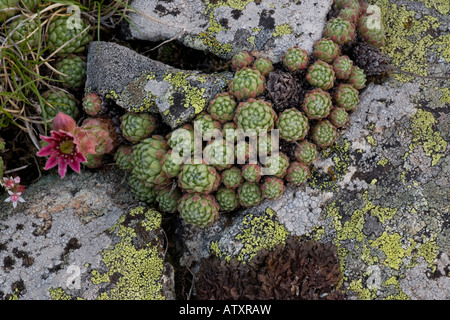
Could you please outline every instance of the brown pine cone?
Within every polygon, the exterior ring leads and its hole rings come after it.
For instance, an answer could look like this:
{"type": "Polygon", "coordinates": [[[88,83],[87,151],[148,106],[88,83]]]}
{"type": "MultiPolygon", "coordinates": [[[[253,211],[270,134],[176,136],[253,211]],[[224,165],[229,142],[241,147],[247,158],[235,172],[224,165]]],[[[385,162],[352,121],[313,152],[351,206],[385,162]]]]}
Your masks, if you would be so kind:
{"type": "Polygon", "coordinates": [[[270,73],[269,74],[266,87],[269,98],[273,101],[272,107],[277,111],[280,112],[289,107],[298,105],[300,97],[301,89],[300,83],[297,80],[291,73],[278,70],[270,73]]]}
{"type": "Polygon", "coordinates": [[[390,59],[377,48],[363,41],[358,41],[352,48],[349,52],[350,57],[357,66],[364,70],[364,73],[368,76],[380,76],[388,74],[392,71],[393,67],[390,63],[390,59]]]}

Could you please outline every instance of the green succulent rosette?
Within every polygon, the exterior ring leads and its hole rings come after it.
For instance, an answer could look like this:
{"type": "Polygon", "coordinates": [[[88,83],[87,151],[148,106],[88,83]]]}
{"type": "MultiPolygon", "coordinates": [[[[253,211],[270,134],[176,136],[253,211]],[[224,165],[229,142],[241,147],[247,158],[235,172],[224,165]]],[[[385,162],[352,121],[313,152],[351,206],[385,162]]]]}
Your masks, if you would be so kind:
{"type": "Polygon", "coordinates": [[[246,181],[238,188],[238,196],[240,205],[245,208],[253,207],[259,204],[263,199],[262,193],[260,187],[258,183],[253,183],[246,181]]]}
{"type": "Polygon", "coordinates": [[[91,92],[91,93],[86,94],[82,101],[82,107],[85,112],[90,116],[95,116],[99,114],[102,110],[102,101],[99,95],[96,93],[91,92]]]}
{"type": "Polygon", "coordinates": [[[206,164],[185,164],[182,168],[178,178],[178,186],[184,191],[190,193],[203,193],[207,194],[217,190],[221,180],[220,174],[216,170],[214,167],[206,164]]]}
{"type": "Polygon", "coordinates": [[[327,22],[324,32],[324,37],[331,39],[333,41],[339,45],[343,45],[351,41],[355,38],[356,32],[356,28],[354,24],[340,17],[332,18],[327,22]]]}
{"type": "Polygon", "coordinates": [[[221,176],[223,185],[227,188],[234,189],[238,187],[243,183],[244,179],[240,168],[236,166],[234,166],[230,168],[223,171],[222,170],[221,176]]]}
{"type": "Polygon", "coordinates": [[[225,123],[233,120],[235,111],[237,104],[233,97],[227,92],[223,92],[217,94],[214,99],[209,102],[209,105],[207,110],[213,119],[218,121],[221,123],[225,123]]]}
{"type": "Polygon", "coordinates": [[[285,186],[283,181],[284,180],[276,177],[267,177],[261,185],[262,196],[270,200],[274,200],[278,198],[283,194],[285,190],[285,186]]]}
{"type": "Polygon", "coordinates": [[[187,223],[199,227],[203,228],[209,226],[218,219],[220,207],[216,200],[214,196],[208,194],[194,193],[192,194],[185,194],[179,199],[178,204],[178,211],[183,220],[187,223]]]}
{"type": "Polygon", "coordinates": [[[338,17],[348,21],[351,23],[356,24],[358,21],[360,12],[358,8],[352,7],[346,7],[348,8],[344,8],[339,12],[338,17]]]}
{"type": "Polygon", "coordinates": [[[316,145],[322,148],[326,148],[334,144],[337,137],[337,131],[335,127],[327,120],[321,120],[312,128],[311,135],[312,139],[316,145]]]}
{"type": "Polygon", "coordinates": [[[63,86],[69,88],[77,88],[83,85],[86,75],[86,71],[87,65],[85,60],[79,56],[75,55],[70,55],[60,60],[56,65],[56,70],[66,75],[58,74],[58,80],[62,82],[63,86]]]}
{"type": "Polygon", "coordinates": [[[308,64],[309,60],[308,54],[307,54],[306,50],[302,49],[297,46],[293,46],[295,47],[288,48],[286,52],[282,55],[282,59],[283,65],[291,71],[293,72],[302,70],[306,68],[308,64]]]}
{"type": "Polygon", "coordinates": [[[365,74],[363,70],[355,65],[353,65],[351,73],[348,79],[348,83],[352,85],[355,89],[359,90],[364,88],[366,85],[367,79],[365,74]]]}
{"type": "Polygon", "coordinates": [[[12,21],[8,28],[8,33],[10,40],[18,46],[23,52],[32,51],[38,47],[39,41],[39,28],[36,19],[26,19],[25,17],[21,17],[13,21],[12,21]]]}
{"type": "Polygon", "coordinates": [[[29,11],[34,12],[37,6],[40,2],[40,0],[0,0],[0,21],[3,22],[9,18],[12,17],[18,13],[19,13],[19,9],[18,5],[22,8],[27,8],[29,11]]]}
{"type": "Polygon", "coordinates": [[[324,38],[323,38],[315,42],[315,43],[313,47],[313,56],[317,59],[321,60],[328,63],[332,63],[341,53],[340,46],[330,39],[324,38]]]}
{"type": "Polygon", "coordinates": [[[333,69],[335,73],[336,78],[339,79],[344,80],[348,79],[351,73],[353,65],[353,61],[346,55],[344,55],[336,58],[333,63],[333,69]]]}
{"type": "Polygon", "coordinates": [[[178,188],[173,188],[169,186],[163,188],[157,189],[156,194],[156,199],[155,199],[158,204],[158,207],[161,212],[168,213],[173,213],[177,212],[178,202],[179,199],[181,198],[182,194],[178,188]]]}
{"type": "Polygon", "coordinates": [[[309,84],[315,87],[325,90],[331,89],[334,86],[335,74],[332,66],[325,62],[318,59],[315,63],[309,66],[305,77],[309,84]]]}
{"type": "Polygon", "coordinates": [[[256,68],[263,76],[267,76],[270,72],[274,71],[274,67],[272,62],[270,59],[262,57],[259,58],[258,57],[253,64],[253,68],[256,68]]]}
{"type": "Polygon", "coordinates": [[[194,151],[194,142],[195,144],[194,129],[191,124],[185,124],[168,134],[166,138],[171,149],[175,152],[184,160],[190,159],[191,155],[194,151]]]}
{"type": "Polygon", "coordinates": [[[234,163],[234,150],[233,145],[229,144],[224,140],[215,140],[207,144],[203,151],[204,161],[208,164],[213,166],[218,170],[223,170],[231,167],[234,163]]]}
{"type": "Polygon", "coordinates": [[[167,141],[161,136],[156,135],[145,139],[133,146],[133,158],[132,162],[133,166],[132,173],[139,179],[144,181],[151,186],[168,182],[168,179],[162,171],[161,160],[166,153],[168,152],[169,148],[167,141]]]}
{"type": "Polygon", "coordinates": [[[132,146],[126,145],[120,145],[114,154],[114,159],[119,168],[126,171],[131,171],[133,167],[132,163],[133,155],[133,150],[132,146]]]}
{"type": "Polygon", "coordinates": [[[238,101],[244,100],[250,98],[255,98],[260,95],[263,94],[266,88],[265,78],[258,70],[247,67],[245,67],[235,72],[234,78],[229,81],[228,85],[229,93],[233,95],[238,101]]]}
{"type": "Polygon", "coordinates": [[[336,127],[337,128],[343,127],[348,121],[349,120],[349,116],[347,112],[344,108],[334,107],[331,111],[329,116],[328,118],[332,125],[336,127]]]}
{"type": "Polygon", "coordinates": [[[331,97],[329,93],[319,88],[313,90],[308,92],[305,96],[302,106],[304,112],[308,119],[312,119],[319,120],[327,117],[332,107],[332,101],[331,97]]]}
{"type": "Polygon", "coordinates": [[[183,165],[182,160],[180,157],[173,156],[173,154],[172,150],[170,150],[162,157],[161,162],[161,169],[164,174],[169,178],[174,178],[178,176],[180,172],[183,165]]]}
{"type": "Polygon", "coordinates": [[[126,112],[121,118],[121,128],[123,137],[134,144],[139,142],[146,138],[150,137],[152,133],[156,130],[157,126],[157,122],[155,117],[148,113],[134,113],[126,112]]]}
{"type": "Polygon", "coordinates": [[[358,90],[353,87],[352,85],[348,84],[344,84],[340,83],[337,87],[334,93],[333,97],[338,107],[343,108],[347,111],[351,111],[355,110],[359,102],[359,94],[358,90]]]}
{"type": "Polygon", "coordinates": [[[279,137],[287,141],[295,141],[304,139],[309,129],[308,119],[299,111],[295,108],[290,108],[283,111],[279,116],[276,123],[276,128],[279,129],[279,137]]]}
{"type": "Polygon", "coordinates": [[[194,130],[197,130],[198,135],[199,134],[203,136],[201,137],[213,137],[214,135],[214,131],[217,130],[221,130],[221,125],[219,121],[213,119],[213,118],[210,114],[203,112],[198,115],[197,116],[194,121],[194,130]]]}
{"type": "Polygon", "coordinates": [[[284,153],[280,152],[277,154],[273,153],[270,157],[267,158],[267,163],[265,167],[268,170],[269,174],[275,176],[279,178],[283,178],[284,177],[286,173],[290,163],[289,159],[284,153]]]}
{"type": "Polygon", "coordinates": [[[79,111],[75,97],[72,94],[62,90],[57,90],[56,92],[49,90],[41,94],[46,103],[43,107],[46,114],[47,118],[54,118],[60,112],[70,116],[75,119],[79,116],[79,111]]]}
{"type": "Polygon", "coordinates": [[[371,45],[377,48],[381,48],[385,46],[386,38],[384,29],[382,23],[374,23],[373,20],[374,18],[367,14],[359,17],[357,25],[357,31],[366,42],[371,45]]]}
{"type": "Polygon", "coordinates": [[[256,164],[245,164],[242,168],[242,176],[246,181],[251,182],[259,182],[262,176],[262,169],[260,165],[256,164]]]}
{"type": "Polygon", "coordinates": [[[222,187],[217,190],[215,197],[220,207],[220,211],[226,212],[230,212],[236,210],[239,206],[239,199],[235,191],[235,190],[228,188],[222,187]]]}
{"type": "Polygon", "coordinates": [[[139,179],[136,175],[132,174],[128,177],[128,184],[132,192],[136,197],[136,198],[149,204],[153,204],[155,202],[156,198],[156,191],[154,187],[152,186],[147,185],[144,180],[139,179]]]}
{"type": "Polygon", "coordinates": [[[51,21],[48,30],[49,30],[47,43],[51,53],[59,49],[58,55],[64,55],[72,53],[81,53],[92,40],[89,29],[85,30],[88,26],[82,19],[74,19],[69,16],[61,16],[51,21]]]}
{"type": "Polygon", "coordinates": [[[272,107],[271,103],[262,99],[255,99],[251,98],[246,101],[239,104],[236,112],[234,120],[236,124],[238,129],[242,129],[249,132],[253,130],[258,134],[258,130],[269,130],[273,129],[277,116],[275,112],[272,107]]]}
{"type": "Polygon", "coordinates": [[[253,57],[249,52],[245,51],[241,51],[234,54],[231,60],[231,61],[233,68],[237,69],[237,70],[250,66],[253,62],[253,57]]]}
{"type": "Polygon", "coordinates": [[[306,164],[298,162],[292,162],[289,167],[286,174],[285,179],[290,183],[296,186],[300,186],[306,182],[310,174],[310,172],[309,168],[306,164]]]}
{"type": "Polygon", "coordinates": [[[318,153],[316,145],[306,140],[304,140],[299,143],[296,146],[294,150],[294,156],[297,161],[304,164],[308,166],[312,164],[317,158],[318,157],[318,153]]]}

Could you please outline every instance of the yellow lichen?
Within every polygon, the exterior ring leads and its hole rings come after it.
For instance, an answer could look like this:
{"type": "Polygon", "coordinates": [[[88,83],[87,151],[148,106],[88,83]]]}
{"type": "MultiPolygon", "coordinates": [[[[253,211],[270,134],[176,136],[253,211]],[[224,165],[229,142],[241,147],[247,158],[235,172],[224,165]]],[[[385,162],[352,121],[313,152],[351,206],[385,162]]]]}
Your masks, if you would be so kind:
{"type": "Polygon", "coordinates": [[[230,256],[225,252],[221,251],[217,242],[212,242],[210,246],[210,250],[220,257],[228,261],[233,257],[240,261],[246,262],[255,256],[260,250],[265,249],[271,250],[277,245],[285,242],[289,234],[285,227],[276,220],[276,212],[270,208],[266,208],[265,214],[256,216],[258,215],[249,214],[245,216],[240,233],[236,235],[235,239],[240,242],[243,246],[242,248],[236,256],[230,256]]]}
{"type": "Polygon", "coordinates": [[[291,34],[293,33],[293,29],[291,25],[288,23],[284,23],[286,24],[283,24],[275,26],[275,31],[272,33],[273,37],[280,37],[284,35],[291,34]]]}
{"type": "MultiPolygon", "coordinates": [[[[449,35],[437,35],[432,31],[437,29],[440,24],[436,17],[424,15],[418,20],[415,18],[416,12],[407,10],[405,6],[401,6],[394,3],[390,3],[389,0],[370,0],[369,2],[380,7],[385,31],[386,31],[386,44],[383,51],[391,57],[394,65],[399,68],[405,71],[421,75],[427,75],[427,67],[428,67],[426,55],[433,50],[439,55],[450,61],[449,35]]],[[[403,74],[396,74],[394,75],[398,80],[406,82],[412,80],[411,76],[403,74]]],[[[433,6],[441,12],[448,12],[448,6],[440,4],[433,6]]],[[[425,3],[431,5],[430,0],[421,0],[425,3]]]]}
{"type": "Polygon", "coordinates": [[[441,136],[439,132],[433,129],[437,122],[432,113],[424,110],[419,109],[411,118],[411,131],[413,135],[412,143],[409,148],[409,152],[404,157],[408,155],[417,147],[421,145],[426,155],[432,158],[432,166],[436,165],[440,159],[444,156],[447,149],[447,143],[441,136]]]}

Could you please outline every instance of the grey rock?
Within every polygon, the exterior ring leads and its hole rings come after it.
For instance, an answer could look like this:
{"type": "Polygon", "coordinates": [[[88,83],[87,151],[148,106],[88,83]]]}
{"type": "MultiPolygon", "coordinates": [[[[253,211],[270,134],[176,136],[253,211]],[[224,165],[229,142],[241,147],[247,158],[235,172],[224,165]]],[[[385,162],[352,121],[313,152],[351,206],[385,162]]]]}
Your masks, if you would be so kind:
{"type": "MultiPolygon", "coordinates": [[[[96,299],[102,294],[103,298],[118,296],[137,298],[146,294],[145,288],[119,286],[118,284],[132,276],[131,268],[119,256],[112,262],[107,258],[114,253],[114,247],[128,248],[125,235],[119,232],[121,223],[133,208],[140,206],[129,190],[127,184],[123,184],[123,172],[112,167],[94,172],[85,170],[79,175],[70,171],[63,180],[55,173],[47,175],[28,188],[23,195],[26,201],[13,210],[11,203],[4,203],[4,195],[0,200],[0,210],[3,214],[0,221],[0,291],[3,295],[0,299],[8,299],[12,297],[28,300],[67,299],[75,298],[96,299]],[[118,288],[114,289],[108,281],[108,272],[115,268],[122,269],[121,274],[113,277],[118,288]],[[107,276],[94,284],[95,273],[107,276]],[[20,285],[21,290],[15,290],[20,285]]],[[[160,286],[162,295],[168,299],[173,299],[173,269],[161,255],[158,260],[163,267],[159,278],[153,278],[155,284],[160,286]]],[[[157,252],[164,252],[163,244],[153,239],[163,239],[160,228],[152,231],[141,232],[143,237],[134,239],[144,248],[151,248],[157,252]]],[[[133,265],[138,272],[144,272],[145,266],[133,265]]],[[[134,219],[130,217],[127,223],[131,226],[134,219]]],[[[140,250],[135,249],[138,256],[140,250]]]]}
{"type": "Polygon", "coordinates": [[[130,112],[151,112],[160,114],[164,122],[173,129],[191,120],[206,107],[208,101],[218,93],[226,90],[231,74],[227,73],[219,74],[206,74],[195,71],[187,71],[176,69],[157,61],[145,57],[126,47],[114,43],[104,42],[93,42],[89,45],[86,88],[86,92],[95,92],[103,97],[111,99],[118,105],[130,112]]]}
{"type": "Polygon", "coordinates": [[[262,51],[274,62],[279,62],[283,53],[290,47],[297,45],[311,53],[314,42],[321,38],[327,14],[332,4],[331,0],[314,0],[292,1],[281,0],[267,1],[227,1],[217,3],[199,0],[191,1],[176,0],[172,1],[144,0],[135,0],[130,4],[137,11],[130,14],[132,23],[130,27],[131,38],[152,41],[175,39],[192,48],[211,52],[225,59],[230,59],[234,53],[245,50],[250,52],[254,50],[262,51]]]}

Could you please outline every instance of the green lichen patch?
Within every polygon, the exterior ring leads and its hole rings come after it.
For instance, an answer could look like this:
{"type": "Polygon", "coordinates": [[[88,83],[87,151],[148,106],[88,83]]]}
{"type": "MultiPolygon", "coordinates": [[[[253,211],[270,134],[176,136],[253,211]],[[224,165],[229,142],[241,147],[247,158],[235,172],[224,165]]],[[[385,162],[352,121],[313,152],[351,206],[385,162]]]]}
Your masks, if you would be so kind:
{"type": "Polygon", "coordinates": [[[238,254],[232,256],[221,250],[217,242],[212,242],[210,248],[217,256],[229,261],[232,257],[240,261],[246,262],[252,258],[262,249],[272,250],[277,245],[285,242],[289,234],[285,227],[276,220],[276,212],[270,208],[268,206],[262,215],[248,214],[245,216],[242,224],[241,231],[234,238],[243,245],[238,254]]]}
{"type": "MultiPolygon", "coordinates": [[[[110,228],[109,232],[114,239],[114,245],[101,251],[103,267],[89,271],[91,284],[103,288],[96,298],[100,300],[164,300],[162,279],[164,270],[164,256],[162,248],[163,235],[161,227],[162,216],[157,210],[137,207],[128,214],[120,217],[115,225],[110,228]]],[[[49,292],[52,299],[72,300],[80,298],[66,292],[63,288],[50,288],[49,292]]],[[[85,267],[90,265],[85,263],[85,267]]]]}
{"type": "Polygon", "coordinates": [[[322,191],[337,191],[337,184],[344,176],[346,174],[351,163],[350,147],[350,143],[346,138],[341,142],[337,142],[332,146],[321,151],[320,157],[324,159],[331,158],[334,164],[332,167],[329,167],[326,173],[317,171],[314,166],[312,166],[308,182],[311,188],[318,189],[322,191]]]}
{"type": "MultiPolygon", "coordinates": [[[[394,200],[389,206],[374,203],[379,202],[385,203],[382,197],[376,200],[371,198],[379,192],[374,190],[365,192],[349,202],[339,199],[328,204],[325,210],[330,223],[326,228],[325,233],[335,232],[334,242],[337,247],[341,265],[341,271],[346,275],[344,279],[347,295],[357,295],[359,299],[410,299],[401,289],[400,282],[405,275],[405,270],[414,267],[421,258],[428,262],[431,273],[435,269],[434,262],[439,252],[439,247],[437,243],[437,233],[407,233],[405,226],[398,228],[404,223],[405,211],[409,206],[409,197],[402,195],[397,197],[404,199],[400,202],[394,200]]],[[[412,210],[406,215],[425,214],[422,207],[422,212],[418,210],[412,210]]],[[[384,188],[374,185],[376,189],[384,188]]]]}
{"type": "MultiPolygon", "coordinates": [[[[387,0],[372,0],[368,3],[376,5],[381,9],[382,19],[386,33],[386,45],[382,50],[392,58],[392,63],[397,67],[405,71],[421,75],[427,75],[428,61],[427,57],[431,54],[436,54],[450,62],[450,50],[448,44],[450,40],[449,34],[441,34],[435,31],[441,24],[436,17],[421,14],[419,19],[416,19],[417,12],[409,10],[403,5],[398,5],[387,0]]],[[[422,0],[428,7],[432,6],[441,12],[448,12],[448,5],[443,4],[445,1],[436,2],[428,0],[422,0]]],[[[408,82],[414,78],[404,74],[395,74],[394,77],[403,82],[408,82]]]]}
{"type": "Polygon", "coordinates": [[[409,147],[409,151],[405,154],[404,158],[406,158],[413,150],[419,146],[422,147],[426,155],[432,159],[431,165],[433,166],[437,164],[441,158],[445,155],[447,148],[447,142],[441,136],[440,132],[435,129],[437,121],[431,112],[419,109],[411,118],[411,132],[413,136],[412,141],[409,147]]]}
{"type": "Polygon", "coordinates": [[[96,269],[91,271],[92,276],[91,280],[93,284],[110,283],[114,279],[114,287],[108,292],[102,292],[97,299],[129,300],[127,299],[152,300],[158,300],[163,299],[161,278],[163,273],[163,257],[160,249],[161,234],[159,234],[158,229],[160,227],[161,217],[160,213],[152,209],[145,211],[143,207],[138,207],[130,212],[129,216],[123,216],[120,221],[110,230],[120,238],[120,241],[112,247],[107,249],[102,252],[102,260],[108,269],[105,273],[96,269]]]}

